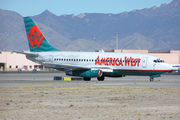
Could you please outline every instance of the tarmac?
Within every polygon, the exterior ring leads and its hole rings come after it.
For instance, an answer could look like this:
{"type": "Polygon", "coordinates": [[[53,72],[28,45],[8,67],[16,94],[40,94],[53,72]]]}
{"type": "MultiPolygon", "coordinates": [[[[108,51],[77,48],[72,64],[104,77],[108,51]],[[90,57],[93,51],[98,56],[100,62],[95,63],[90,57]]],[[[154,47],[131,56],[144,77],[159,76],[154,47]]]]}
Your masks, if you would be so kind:
{"type": "Polygon", "coordinates": [[[61,72],[0,72],[0,88],[22,87],[61,87],[84,86],[121,86],[136,87],[134,86],[141,87],[159,87],[176,88],[180,88],[180,74],[165,74],[160,77],[157,78],[152,82],[149,81],[149,77],[147,76],[135,76],[115,77],[116,78],[109,77],[105,77],[105,80],[103,81],[99,81],[95,78],[92,78],[91,81],[76,80],[70,81],[58,80],[54,80],[54,76],[59,76],[63,78],[64,77],[68,77],[70,76],[66,76],[65,73],[61,72]]]}
{"type": "Polygon", "coordinates": [[[99,119],[108,120],[119,120],[123,119],[130,120],[167,120],[171,119],[176,120],[180,120],[180,103],[179,105],[180,97],[180,74],[166,74],[161,77],[155,78],[154,82],[150,82],[148,76],[128,76],[121,78],[116,78],[106,77],[104,81],[98,81],[95,77],[90,81],[76,80],[70,81],[58,80],[54,80],[54,76],[69,77],[62,72],[0,72],[0,120],[11,119],[25,120],[30,120],[34,119],[38,120],[47,119],[75,120],[95,120],[99,119]]]}

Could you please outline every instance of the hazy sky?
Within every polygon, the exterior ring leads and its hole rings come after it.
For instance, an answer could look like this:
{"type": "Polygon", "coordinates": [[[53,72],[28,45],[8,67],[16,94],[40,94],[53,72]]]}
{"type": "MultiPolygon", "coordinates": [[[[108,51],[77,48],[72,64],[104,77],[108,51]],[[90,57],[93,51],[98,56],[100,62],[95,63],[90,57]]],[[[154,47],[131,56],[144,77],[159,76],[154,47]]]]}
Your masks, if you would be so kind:
{"type": "Polygon", "coordinates": [[[73,14],[78,15],[81,13],[111,13],[115,14],[120,13],[127,11],[128,12],[134,10],[132,9],[137,9],[150,8],[154,6],[160,7],[159,6],[164,3],[169,3],[173,0],[0,0],[0,9],[14,11],[20,14],[25,17],[26,16],[30,16],[37,15],[41,13],[47,9],[51,12],[59,16],[65,14],[73,14]]]}

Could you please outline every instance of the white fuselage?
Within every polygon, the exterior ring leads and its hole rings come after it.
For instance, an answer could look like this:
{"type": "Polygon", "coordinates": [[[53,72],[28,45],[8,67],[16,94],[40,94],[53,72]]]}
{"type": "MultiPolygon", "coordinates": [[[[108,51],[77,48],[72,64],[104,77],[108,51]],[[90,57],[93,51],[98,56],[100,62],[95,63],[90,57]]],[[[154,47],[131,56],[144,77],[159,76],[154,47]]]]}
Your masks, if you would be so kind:
{"type": "Polygon", "coordinates": [[[65,52],[61,51],[63,52],[41,52],[35,53],[39,55],[38,57],[31,59],[31,60],[39,63],[44,65],[48,67],[52,67],[61,70],[69,69],[67,67],[61,66],[57,66],[57,64],[61,65],[74,66],[80,67],[78,68],[84,67],[94,69],[102,69],[104,73],[105,72],[110,71],[119,71],[124,74],[131,75],[131,72],[124,72],[127,71],[142,71],[140,72],[134,72],[132,75],[147,75],[159,74],[162,72],[166,72],[171,70],[172,68],[170,65],[164,62],[159,58],[158,57],[146,54],[128,53],[121,53],[101,52],[65,52]],[[47,61],[49,63],[54,63],[51,65],[46,65],[47,61]],[[146,71],[152,72],[150,74],[146,71]]]}

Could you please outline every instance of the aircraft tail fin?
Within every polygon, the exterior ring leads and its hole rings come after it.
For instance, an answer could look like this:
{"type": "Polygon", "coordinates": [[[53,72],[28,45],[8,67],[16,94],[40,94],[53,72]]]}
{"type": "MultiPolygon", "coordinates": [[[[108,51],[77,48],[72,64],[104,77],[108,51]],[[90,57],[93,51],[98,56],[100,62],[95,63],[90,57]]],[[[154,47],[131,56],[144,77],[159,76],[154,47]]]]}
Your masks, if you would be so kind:
{"type": "Polygon", "coordinates": [[[43,52],[54,51],[58,51],[58,50],[51,46],[42,33],[38,28],[31,18],[29,17],[24,17],[24,21],[27,35],[29,47],[31,52],[43,52]]]}

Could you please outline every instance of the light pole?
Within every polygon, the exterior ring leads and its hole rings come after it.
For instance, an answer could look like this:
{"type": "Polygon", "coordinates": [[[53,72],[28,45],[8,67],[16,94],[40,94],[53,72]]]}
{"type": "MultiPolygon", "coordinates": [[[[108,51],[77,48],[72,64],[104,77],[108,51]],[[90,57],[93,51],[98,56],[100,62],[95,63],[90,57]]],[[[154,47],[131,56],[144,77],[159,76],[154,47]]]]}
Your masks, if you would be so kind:
{"type": "Polygon", "coordinates": [[[118,37],[119,33],[115,32],[116,36],[116,50],[118,50],[118,37]]]}

